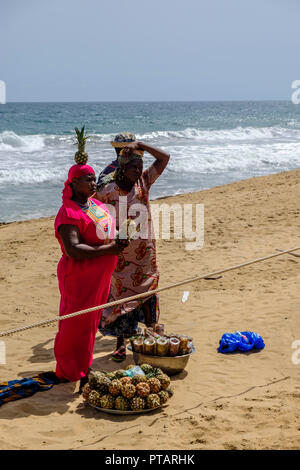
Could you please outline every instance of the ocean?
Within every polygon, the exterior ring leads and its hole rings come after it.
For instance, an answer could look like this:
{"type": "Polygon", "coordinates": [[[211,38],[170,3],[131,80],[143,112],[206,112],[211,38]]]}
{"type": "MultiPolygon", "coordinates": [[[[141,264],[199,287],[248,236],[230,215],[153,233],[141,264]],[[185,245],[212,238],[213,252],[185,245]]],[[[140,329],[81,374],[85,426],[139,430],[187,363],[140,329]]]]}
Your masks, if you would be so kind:
{"type": "MultiPolygon", "coordinates": [[[[87,135],[92,136],[87,142],[86,149],[89,155],[89,164],[94,167],[97,175],[116,155],[110,143],[116,134],[123,131],[129,131],[136,134],[137,139],[170,152],[171,158],[167,168],[151,189],[151,199],[210,188],[243,179],[300,168],[300,106],[287,101],[245,102],[148,102],[56,103],[8,103],[0,106],[0,195],[1,201],[0,222],[9,222],[55,215],[61,204],[61,192],[69,168],[73,163],[76,150],[74,128],[85,126],[87,135]]],[[[150,165],[154,158],[145,153],[145,166],[150,165]]]]}

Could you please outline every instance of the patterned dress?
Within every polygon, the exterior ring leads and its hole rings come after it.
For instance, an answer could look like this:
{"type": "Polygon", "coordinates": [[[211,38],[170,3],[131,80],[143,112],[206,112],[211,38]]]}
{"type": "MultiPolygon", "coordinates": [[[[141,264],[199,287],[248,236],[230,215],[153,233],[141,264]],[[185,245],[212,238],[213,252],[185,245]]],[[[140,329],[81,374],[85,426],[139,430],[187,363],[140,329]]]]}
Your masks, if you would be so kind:
{"type": "MultiPolygon", "coordinates": [[[[134,220],[140,216],[133,217],[130,209],[136,204],[143,205],[147,212],[146,225],[143,237],[132,240],[119,256],[117,266],[112,277],[109,301],[117,300],[156,289],[158,287],[159,273],[156,261],[156,247],[149,201],[149,189],[159,175],[153,164],[144,171],[141,177],[135,184],[130,192],[122,191],[114,181],[101,187],[97,196],[105,204],[114,206],[116,218],[116,225],[119,226],[119,209],[120,195],[127,199],[127,214],[134,220]]],[[[154,295],[143,299],[131,301],[117,306],[104,309],[102,319],[107,317],[112,313],[117,315],[117,320],[104,328],[100,326],[101,334],[116,336],[123,334],[130,336],[136,332],[138,321],[146,323],[145,314],[143,307],[147,301],[151,315],[151,323],[157,322],[159,317],[159,310],[158,297],[154,295]]]]}

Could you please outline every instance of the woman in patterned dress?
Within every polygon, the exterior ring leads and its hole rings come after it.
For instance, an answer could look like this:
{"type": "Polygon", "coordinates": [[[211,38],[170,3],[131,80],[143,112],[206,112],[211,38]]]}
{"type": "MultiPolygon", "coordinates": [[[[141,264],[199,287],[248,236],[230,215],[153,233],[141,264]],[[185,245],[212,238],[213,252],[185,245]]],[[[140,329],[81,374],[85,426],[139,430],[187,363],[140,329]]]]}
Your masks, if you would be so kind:
{"type": "MultiPolygon", "coordinates": [[[[115,234],[115,222],[105,205],[92,197],[96,190],[96,178],[93,168],[88,165],[81,165],[77,164],[70,168],[63,192],[63,203],[55,219],[55,235],[61,247],[62,253],[57,270],[59,286],[61,297],[59,315],[64,315],[106,303],[109,293],[112,274],[117,264],[117,256],[125,248],[113,241],[115,234]]],[[[56,375],[60,381],[74,381],[81,380],[81,388],[87,380],[87,374],[93,360],[93,350],[95,338],[101,315],[101,310],[95,311],[60,321],[58,332],[55,339],[54,352],[56,359],[56,375]]]]}
{"type": "MultiPolygon", "coordinates": [[[[118,158],[119,166],[106,183],[98,188],[97,199],[114,208],[117,228],[122,222],[119,218],[120,204],[125,202],[126,217],[130,217],[136,221],[140,217],[135,217],[135,210],[144,214],[143,223],[140,224],[140,231],[118,257],[118,264],[113,274],[112,279],[109,301],[113,301],[153,290],[158,287],[159,273],[156,261],[156,248],[149,202],[149,191],[151,186],[167,166],[169,159],[169,154],[144,143],[136,141],[125,145],[118,158]],[[145,150],[155,158],[155,162],[143,172],[142,156],[145,150]]],[[[158,295],[154,295],[142,299],[132,301],[112,307],[104,309],[99,329],[102,334],[116,336],[117,340],[116,350],[113,354],[113,359],[117,361],[123,361],[126,357],[125,338],[134,335],[137,331],[138,322],[142,322],[147,326],[153,326],[157,323],[159,316],[158,295]]]]}

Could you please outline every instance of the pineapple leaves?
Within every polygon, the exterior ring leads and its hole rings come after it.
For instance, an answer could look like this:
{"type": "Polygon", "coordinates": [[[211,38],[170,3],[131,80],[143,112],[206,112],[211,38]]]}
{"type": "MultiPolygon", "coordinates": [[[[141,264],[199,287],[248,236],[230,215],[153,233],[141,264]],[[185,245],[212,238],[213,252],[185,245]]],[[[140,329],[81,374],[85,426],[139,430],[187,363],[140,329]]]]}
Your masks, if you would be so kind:
{"type": "Polygon", "coordinates": [[[81,144],[81,145],[85,143],[88,138],[89,140],[90,136],[84,136],[84,133],[85,127],[84,125],[80,131],[76,126],[75,129],[76,134],[77,138],[77,142],[73,145],[81,144]]]}

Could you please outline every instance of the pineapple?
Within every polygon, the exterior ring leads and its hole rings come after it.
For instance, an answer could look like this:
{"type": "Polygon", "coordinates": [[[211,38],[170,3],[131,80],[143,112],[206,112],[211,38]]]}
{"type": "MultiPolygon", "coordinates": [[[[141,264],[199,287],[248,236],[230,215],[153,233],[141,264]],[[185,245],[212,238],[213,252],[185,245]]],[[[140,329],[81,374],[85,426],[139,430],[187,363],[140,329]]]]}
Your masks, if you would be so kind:
{"type": "Polygon", "coordinates": [[[114,396],[117,396],[121,394],[121,391],[122,383],[118,380],[117,379],[112,381],[110,386],[109,387],[109,393],[114,396]]]}
{"type": "Polygon", "coordinates": [[[123,377],[119,379],[122,385],[128,384],[132,383],[132,378],[128,376],[124,377],[123,377]]]}
{"type": "Polygon", "coordinates": [[[156,378],[157,376],[162,375],[165,373],[159,368],[152,368],[152,370],[148,373],[146,373],[146,375],[148,379],[154,377],[156,378]]]}
{"type": "Polygon", "coordinates": [[[125,370],[121,369],[120,369],[116,371],[115,370],[115,375],[117,379],[119,379],[123,377],[126,377],[127,376],[125,370]]]}
{"type": "Polygon", "coordinates": [[[164,391],[165,390],[169,387],[171,382],[169,377],[165,374],[161,374],[163,375],[158,375],[157,378],[160,381],[161,387],[164,391]]]}
{"type": "Polygon", "coordinates": [[[111,380],[107,377],[104,376],[99,378],[96,384],[95,389],[103,394],[109,393],[108,392],[109,388],[111,384],[111,380]]]}
{"type": "Polygon", "coordinates": [[[136,385],[136,392],[138,396],[143,397],[147,397],[150,393],[151,392],[150,387],[147,382],[141,382],[136,385]]]}
{"type": "Polygon", "coordinates": [[[95,389],[99,379],[105,377],[104,373],[97,371],[95,371],[89,375],[89,384],[91,388],[91,389],[95,389]]]}
{"type": "Polygon", "coordinates": [[[169,397],[172,397],[174,395],[174,391],[172,387],[170,385],[166,390],[166,391],[169,395],[169,397]]]}
{"type": "Polygon", "coordinates": [[[134,376],[133,376],[132,380],[132,384],[135,385],[136,385],[141,382],[145,382],[146,381],[146,377],[147,376],[138,374],[134,376]]]}
{"type": "Polygon", "coordinates": [[[127,370],[131,369],[132,368],[136,366],[132,364],[131,364],[127,366],[126,369],[127,370]]]}
{"type": "Polygon", "coordinates": [[[77,138],[77,141],[75,145],[78,145],[78,150],[75,154],[75,162],[78,164],[83,165],[87,163],[88,159],[88,155],[85,151],[86,140],[90,137],[84,136],[84,131],[85,127],[83,126],[80,132],[76,126],[75,130],[77,138]]]}
{"type": "Polygon", "coordinates": [[[129,402],[126,398],[122,396],[118,396],[115,400],[115,408],[118,410],[125,411],[129,409],[129,402]]]}
{"type": "Polygon", "coordinates": [[[148,408],[155,408],[160,406],[160,398],[157,394],[153,393],[148,396],[146,400],[147,400],[147,404],[148,408]]]}
{"type": "Polygon", "coordinates": [[[83,386],[82,391],[82,396],[85,401],[87,401],[89,395],[92,390],[89,384],[87,383],[83,386]]]}
{"type": "Polygon", "coordinates": [[[149,379],[148,380],[147,382],[150,388],[151,392],[151,393],[155,394],[159,392],[161,388],[161,384],[159,380],[156,378],[153,377],[149,379]]]}
{"type": "Polygon", "coordinates": [[[106,374],[106,377],[110,379],[112,381],[116,379],[115,373],[114,372],[110,372],[106,374]]]}
{"type": "Polygon", "coordinates": [[[136,387],[133,385],[129,383],[124,385],[121,388],[121,392],[124,397],[129,399],[133,397],[135,395],[136,391],[136,387]]]}
{"type": "Polygon", "coordinates": [[[115,400],[113,396],[109,394],[106,394],[100,398],[100,404],[101,408],[110,409],[114,408],[115,402],[115,400]]]}
{"type": "Polygon", "coordinates": [[[144,373],[147,374],[151,373],[153,369],[151,365],[146,363],[144,364],[143,364],[140,366],[144,373]]]}
{"type": "Polygon", "coordinates": [[[144,409],[146,405],[146,401],[144,398],[138,397],[133,397],[130,401],[130,408],[134,411],[138,411],[144,409]]]}
{"type": "Polygon", "coordinates": [[[167,391],[163,390],[161,390],[158,394],[158,395],[160,399],[160,403],[163,404],[167,402],[169,398],[169,395],[167,391]]]}
{"type": "Polygon", "coordinates": [[[95,406],[100,406],[101,395],[95,390],[93,390],[89,393],[87,401],[92,405],[95,406]]]}

